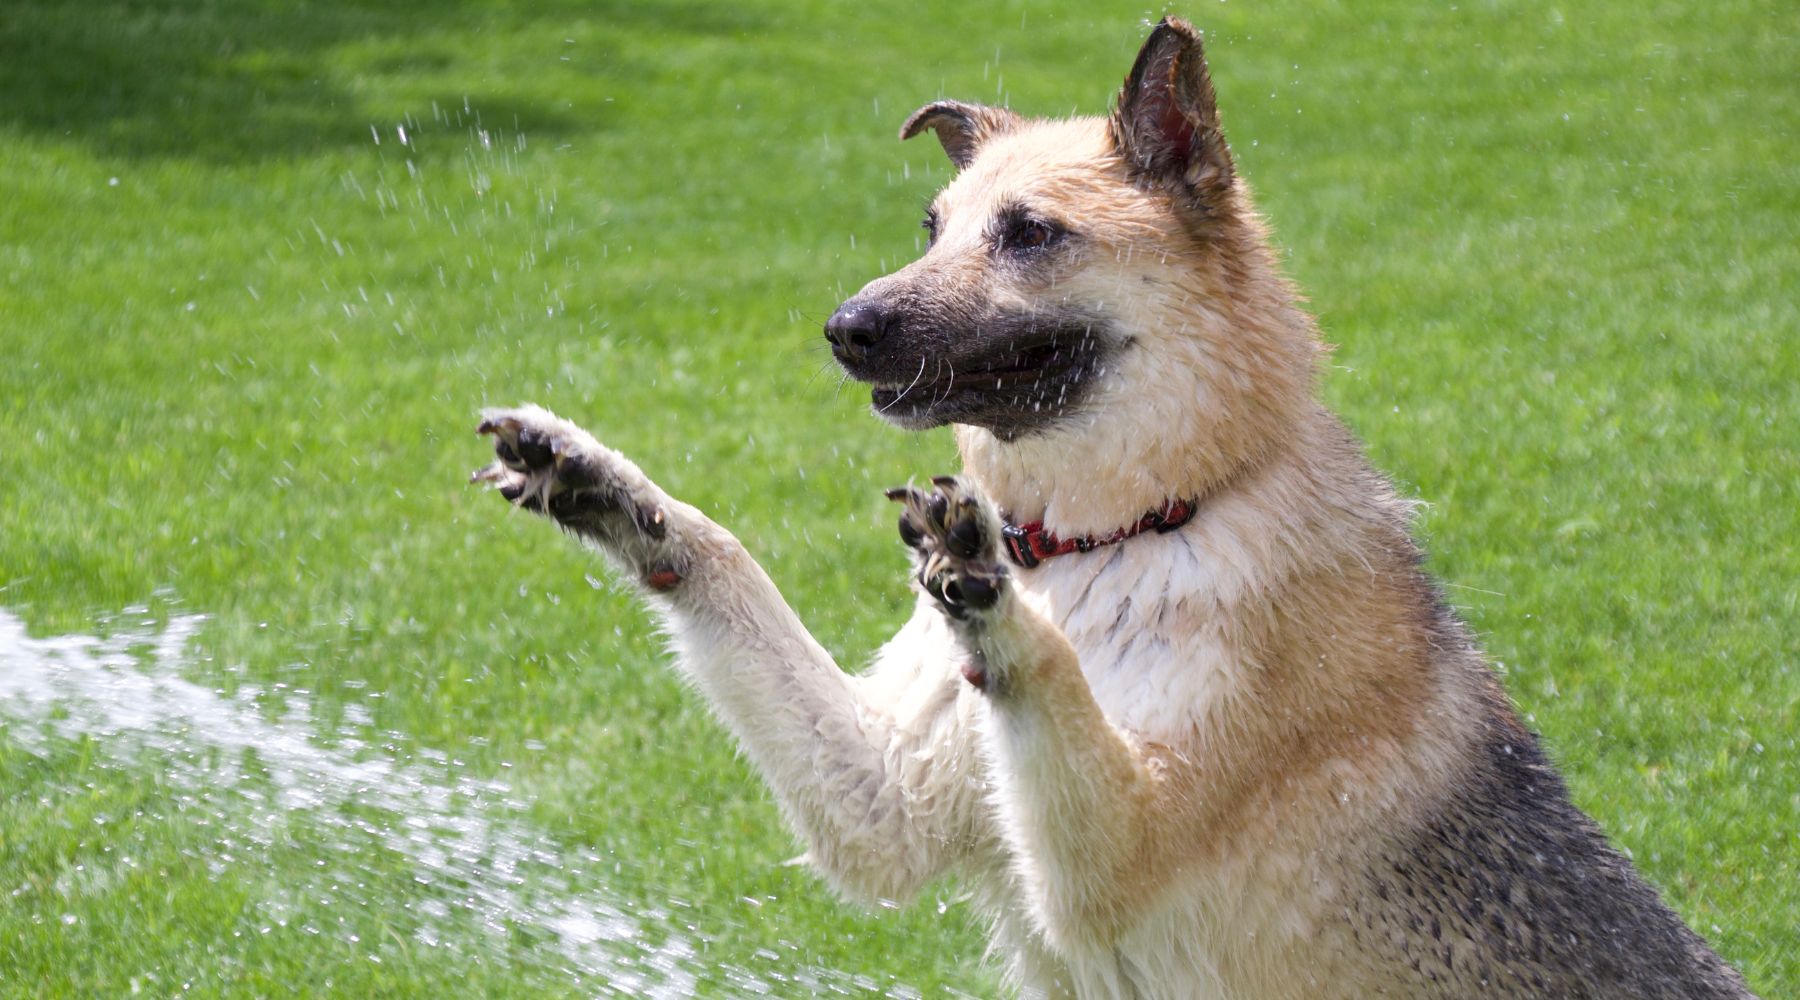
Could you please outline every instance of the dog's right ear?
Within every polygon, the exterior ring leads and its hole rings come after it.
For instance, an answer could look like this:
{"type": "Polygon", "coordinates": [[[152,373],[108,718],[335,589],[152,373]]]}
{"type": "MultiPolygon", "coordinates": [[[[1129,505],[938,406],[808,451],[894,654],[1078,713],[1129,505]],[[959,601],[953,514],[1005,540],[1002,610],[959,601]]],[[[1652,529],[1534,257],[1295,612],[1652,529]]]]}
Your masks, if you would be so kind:
{"type": "Polygon", "coordinates": [[[972,162],[981,145],[995,136],[1009,131],[1022,122],[1021,116],[1009,109],[945,100],[925,105],[913,113],[901,127],[900,138],[906,141],[928,128],[935,132],[947,155],[958,170],[965,168],[972,162]]]}
{"type": "Polygon", "coordinates": [[[1216,98],[1197,30],[1178,18],[1166,17],[1147,38],[1121,91],[1110,122],[1114,144],[1136,175],[1153,183],[1173,185],[1185,191],[1203,206],[1230,187],[1234,174],[1232,158],[1222,132],[1216,98]]]}

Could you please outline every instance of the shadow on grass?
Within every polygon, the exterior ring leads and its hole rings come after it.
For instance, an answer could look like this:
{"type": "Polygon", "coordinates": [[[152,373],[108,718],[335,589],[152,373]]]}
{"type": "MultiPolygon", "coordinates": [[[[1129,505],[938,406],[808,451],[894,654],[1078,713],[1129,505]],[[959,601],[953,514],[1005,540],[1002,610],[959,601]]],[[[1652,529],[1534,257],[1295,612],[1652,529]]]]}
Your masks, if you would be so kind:
{"type": "MultiPolygon", "coordinates": [[[[598,62],[610,73],[631,73],[630,48],[607,41],[626,31],[672,36],[737,34],[756,22],[734,5],[691,3],[646,4],[627,0],[549,0],[517,5],[469,0],[366,0],[360,3],[284,3],[277,0],[44,0],[7,4],[0,25],[0,127],[72,138],[109,155],[137,158],[189,158],[226,163],[305,155],[369,139],[370,124],[388,116],[370,110],[346,87],[343,73],[331,74],[333,50],[352,45],[366,50],[355,72],[376,77],[455,76],[457,63],[466,56],[519,55],[506,36],[544,22],[580,22],[598,29],[598,62]]],[[[513,80],[485,65],[469,74],[467,97],[457,99],[505,128],[550,135],[595,123],[585,109],[577,116],[562,102],[520,98],[513,80]]]]}

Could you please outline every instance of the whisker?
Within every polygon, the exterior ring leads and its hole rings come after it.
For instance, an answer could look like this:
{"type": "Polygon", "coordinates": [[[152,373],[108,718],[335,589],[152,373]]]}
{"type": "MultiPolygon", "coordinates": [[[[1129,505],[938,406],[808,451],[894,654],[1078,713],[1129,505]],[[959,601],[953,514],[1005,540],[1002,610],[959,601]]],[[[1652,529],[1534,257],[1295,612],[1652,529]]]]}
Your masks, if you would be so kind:
{"type": "Polygon", "coordinates": [[[814,370],[812,375],[806,381],[805,386],[809,388],[820,376],[835,367],[834,362],[828,361],[817,366],[814,370]]]}
{"type": "Polygon", "coordinates": [[[903,399],[916,387],[924,372],[927,358],[922,355],[919,369],[911,383],[903,390],[888,404],[877,412],[884,413],[903,399]]]}
{"type": "Polygon", "coordinates": [[[953,386],[955,376],[953,364],[946,359],[939,357],[939,369],[949,367],[949,378],[943,381],[943,395],[932,400],[934,406],[946,399],[953,386]]]}

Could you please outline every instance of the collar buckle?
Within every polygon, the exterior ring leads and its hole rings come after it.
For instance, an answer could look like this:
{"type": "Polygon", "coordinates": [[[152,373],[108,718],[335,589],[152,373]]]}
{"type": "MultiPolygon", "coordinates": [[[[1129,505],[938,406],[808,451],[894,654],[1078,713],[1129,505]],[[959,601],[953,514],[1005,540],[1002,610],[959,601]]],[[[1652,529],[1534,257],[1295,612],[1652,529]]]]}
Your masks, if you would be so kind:
{"type": "Polygon", "coordinates": [[[1031,532],[1020,526],[1007,522],[1002,526],[1002,539],[1012,560],[1023,568],[1033,568],[1039,564],[1041,560],[1033,550],[1031,532]]]}

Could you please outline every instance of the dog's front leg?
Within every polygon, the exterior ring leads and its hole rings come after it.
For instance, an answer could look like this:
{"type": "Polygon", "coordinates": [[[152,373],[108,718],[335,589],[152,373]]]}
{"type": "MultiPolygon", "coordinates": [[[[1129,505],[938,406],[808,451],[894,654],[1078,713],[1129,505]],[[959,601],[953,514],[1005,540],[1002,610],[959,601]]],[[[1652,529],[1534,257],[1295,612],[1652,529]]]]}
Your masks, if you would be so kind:
{"type": "Polygon", "coordinates": [[[896,490],[889,495],[905,503],[901,534],[918,553],[918,583],[941,605],[972,657],[964,677],[984,694],[989,710],[984,735],[992,766],[992,797],[1023,885],[1050,946],[1062,952],[1107,950],[1114,936],[1126,928],[1145,890],[1142,860],[1153,836],[1152,814],[1167,791],[1161,764],[1107,721],[1081,673],[1075,650],[1060,630],[1017,599],[996,547],[1001,522],[989,503],[954,478],[935,479],[936,491],[896,490]]]}
{"type": "MultiPolygon", "coordinates": [[[[840,889],[867,899],[905,899],[968,847],[980,802],[953,773],[968,766],[952,751],[935,757],[925,742],[957,713],[957,681],[951,676],[938,682],[944,693],[907,699],[907,713],[861,695],[859,682],[841,672],[785,603],[774,584],[735,538],[694,508],[673,499],[628,460],[571,423],[535,406],[485,411],[479,431],[495,436],[497,461],[474,474],[519,506],[548,515],[567,530],[593,543],[646,590],[674,639],[679,668],[699,687],[734,734],[807,842],[810,858],[840,889]]],[[[883,654],[886,662],[929,655],[928,642],[912,652],[905,645],[912,626],[883,654]]]]}

